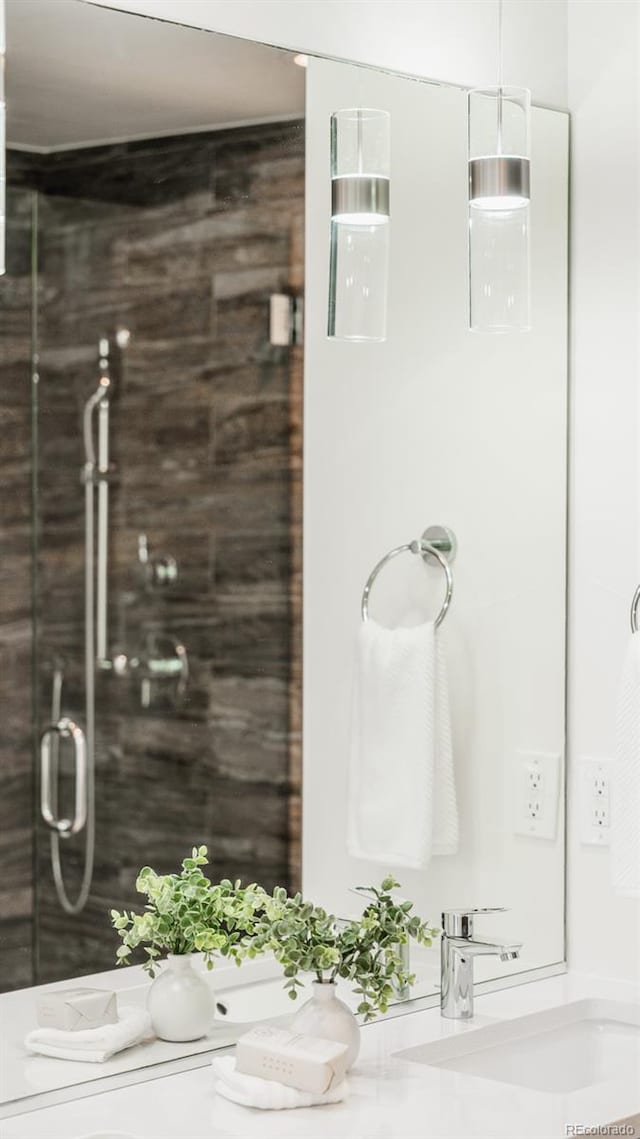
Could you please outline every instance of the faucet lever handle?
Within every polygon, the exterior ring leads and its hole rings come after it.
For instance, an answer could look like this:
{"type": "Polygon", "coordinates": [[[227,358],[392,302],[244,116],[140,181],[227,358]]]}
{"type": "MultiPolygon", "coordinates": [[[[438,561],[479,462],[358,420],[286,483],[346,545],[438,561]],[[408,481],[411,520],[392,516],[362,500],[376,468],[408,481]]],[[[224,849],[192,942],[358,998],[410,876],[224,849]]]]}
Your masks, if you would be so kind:
{"type": "Polygon", "coordinates": [[[485,908],[468,908],[452,909],[442,912],[442,921],[444,936],[469,938],[473,936],[473,917],[479,915],[508,912],[506,907],[487,907],[485,908]]]}

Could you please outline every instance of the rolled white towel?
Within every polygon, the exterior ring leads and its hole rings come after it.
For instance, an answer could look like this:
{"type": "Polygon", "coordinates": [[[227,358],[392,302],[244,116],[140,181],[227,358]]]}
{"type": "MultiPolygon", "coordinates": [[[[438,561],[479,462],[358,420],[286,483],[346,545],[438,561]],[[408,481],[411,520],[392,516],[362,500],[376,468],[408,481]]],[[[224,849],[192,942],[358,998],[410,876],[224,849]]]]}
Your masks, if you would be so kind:
{"type": "Polygon", "coordinates": [[[117,1023],[80,1031],[70,1031],[47,1028],[38,1028],[29,1033],[25,1040],[25,1046],[29,1052],[60,1059],[81,1062],[101,1063],[111,1058],[115,1054],[138,1043],[151,1033],[151,1020],[146,1010],[134,1007],[123,1007],[117,1023]]]}
{"type": "Polygon", "coordinates": [[[235,1067],[235,1058],[231,1055],[212,1059],[212,1066],[216,1080],[215,1087],[216,1093],[231,1101],[244,1106],[267,1110],[280,1110],[338,1103],[345,1099],[348,1092],[348,1085],[346,1080],[324,1093],[312,1093],[293,1088],[271,1080],[266,1080],[236,1072],[235,1067]]]}

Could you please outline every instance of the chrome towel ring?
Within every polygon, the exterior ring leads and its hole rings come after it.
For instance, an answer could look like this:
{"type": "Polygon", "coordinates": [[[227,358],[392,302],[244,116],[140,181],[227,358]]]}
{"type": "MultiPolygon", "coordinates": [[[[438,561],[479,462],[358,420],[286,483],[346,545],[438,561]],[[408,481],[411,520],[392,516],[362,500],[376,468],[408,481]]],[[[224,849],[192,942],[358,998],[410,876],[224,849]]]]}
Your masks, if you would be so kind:
{"type": "Polygon", "coordinates": [[[446,580],[446,594],[440,611],[435,620],[436,629],[443,622],[450,605],[453,592],[453,575],[449,564],[455,556],[457,545],[454,533],[443,526],[433,526],[426,529],[421,538],[394,548],[379,561],[370,574],[363,591],[361,602],[361,615],[364,623],[369,619],[368,603],[372,587],[378,575],[386,564],[399,555],[408,552],[421,555],[425,561],[436,561],[443,570],[446,580]]]}
{"type": "Polygon", "coordinates": [[[640,602],[640,584],[636,590],[633,597],[630,610],[630,622],[631,630],[634,634],[638,632],[638,606],[640,602]]]}

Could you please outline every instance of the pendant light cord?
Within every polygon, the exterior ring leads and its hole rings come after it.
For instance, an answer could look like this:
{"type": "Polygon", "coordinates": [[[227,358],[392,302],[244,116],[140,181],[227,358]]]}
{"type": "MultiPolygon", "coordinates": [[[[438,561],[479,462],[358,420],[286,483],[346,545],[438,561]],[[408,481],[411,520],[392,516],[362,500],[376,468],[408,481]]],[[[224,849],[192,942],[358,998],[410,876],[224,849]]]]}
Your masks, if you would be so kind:
{"type": "Polygon", "coordinates": [[[503,112],[503,0],[498,0],[498,87],[497,110],[497,146],[498,154],[502,154],[503,112]]]}
{"type": "Polygon", "coordinates": [[[500,89],[503,87],[503,0],[498,0],[498,85],[500,89]]]}

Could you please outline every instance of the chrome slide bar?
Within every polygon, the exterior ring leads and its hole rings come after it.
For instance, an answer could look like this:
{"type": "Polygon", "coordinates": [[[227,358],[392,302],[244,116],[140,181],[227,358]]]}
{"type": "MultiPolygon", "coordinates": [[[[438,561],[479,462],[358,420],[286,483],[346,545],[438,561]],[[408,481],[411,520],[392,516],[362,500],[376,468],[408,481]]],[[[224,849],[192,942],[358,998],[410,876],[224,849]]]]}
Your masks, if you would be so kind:
{"type": "Polygon", "coordinates": [[[109,369],[109,341],[105,337],[99,341],[99,380],[97,388],[86,402],[83,415],[83,433],[85,461],[82,473],[85,507],[85,579],[84,616],[85,638],[85,732],[74,721],[61,715],[63,675],[60,668],[55,669],[52,696],[51,723],[43,733],[40,746],[41,780],[41,815],[51,830],[51,861],[57,896],[64,911],[74,916],[84,908],[91,888],[95,853],[95,671],[107,657],[107,616],[108,606],[107,583],[108,562],[109,462],[109,419],[111,388],[109,369]],[[75,761],[75,803],[73,819],[60,819],[58,815],[58,787],[60,742],[68,737],[73,741],[75,761]],[[84,864],[81,883],[75,900],[70,899],[65,886],[61,862],[60,839],[66,839],[85,830],[84,864]],[[94,444],[94,419],[98,415],[98,456],[94,444]],[[97,537],[97,558],[95,509],[96,487],[98,504],[97,537]]]}
{"type": "Polygon", "coordinates": [[[97,547],[97,604],[96,627],[96,652],[99,660],[106,659],[108,650],[107,631],[108,595],[107,591],[108,557],[109,487],[108,477],[109,469],[109,415],[110,407],[108,398],[103,397],[98,404],[98,522],[97,547]]]}

